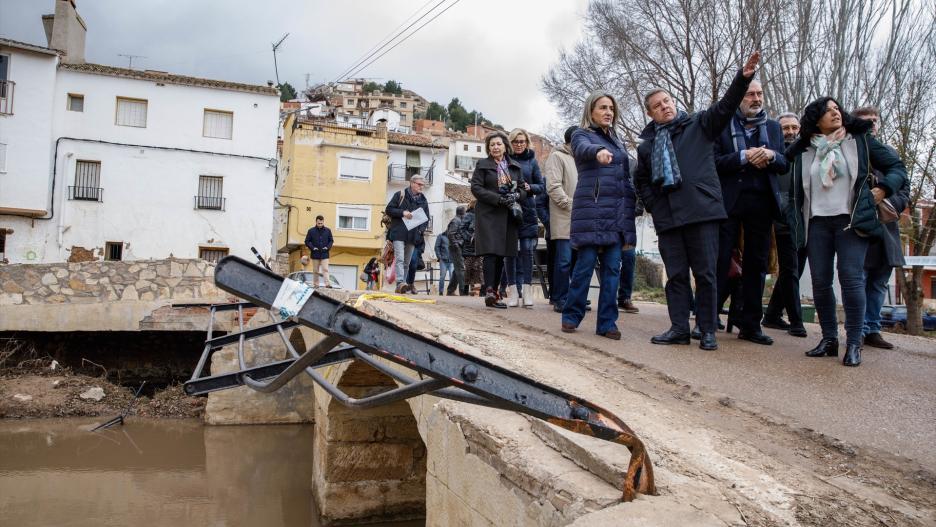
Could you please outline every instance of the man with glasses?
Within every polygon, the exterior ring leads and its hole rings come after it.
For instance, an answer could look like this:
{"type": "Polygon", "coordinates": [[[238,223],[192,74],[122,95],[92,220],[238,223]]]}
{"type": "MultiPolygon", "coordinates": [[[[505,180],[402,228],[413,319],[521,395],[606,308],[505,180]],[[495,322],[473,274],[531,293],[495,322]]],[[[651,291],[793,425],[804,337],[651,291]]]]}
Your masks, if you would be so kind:
{"type": "Polygon", "coordinates": [[[411,177],[409,187],[394,194],[387,205],[385,211],[391,219],[386,238],[393,243],[394,253],[394,261],[397,284],[395,292],[399,294],[417,293],[412,281],[406,282],[407,272],[415,247],[422,239],[430,222],[426,221],[410,229],[406,225],[402,219],[413,219],[413,211],[422,208],[426,218],[429,218],[428,202],[422,191],[425,181],[423,176],[416,174],[411,177]]]}

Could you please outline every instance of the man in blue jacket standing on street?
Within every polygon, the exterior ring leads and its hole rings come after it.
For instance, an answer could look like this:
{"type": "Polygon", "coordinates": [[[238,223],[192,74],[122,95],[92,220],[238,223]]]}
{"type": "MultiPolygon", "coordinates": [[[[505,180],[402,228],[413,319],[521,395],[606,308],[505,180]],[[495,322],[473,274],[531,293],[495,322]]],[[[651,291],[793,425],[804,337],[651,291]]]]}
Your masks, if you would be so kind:
{"type": "Polygon", "coordinates": [[[334,240],[330,229],[324,226],[324,216],[318,215],[315,222],[315,226],[308,230],[305,240],[305,244],[310,250],[310,255],[314,288],[323,285],[326,287],[330,287],[328,274],[329,252],[334,243],[334,240]],[[324,284],[319,283],[319,277],[324,278],[324,284]]]}
{"type": "Polygon", "coordinates": [[[717,350],[716,328],[716,257],[718,250],[718,225],[726,217],[714,157],[713,144],[734,115],[754,75],[760,56],[756,51],[735,77],[723,98],[706,110],[690,115],[676,109],[675,101],[665,89],[654,89],[646,95],[644,101],[648,116],[652,119],[640,136],[643,142],[638,146],[638,166],[634,176],[637,192],[652,217],[658,236],[659,247],[667,275],[666,294],[671,328],[650,340],[655,344],[688,344],[690,340],[689,316],[691,291],[689,276],[691,271],[695,276],[697,292],[696,313],[701,332],[700,349],[717,350]]]}

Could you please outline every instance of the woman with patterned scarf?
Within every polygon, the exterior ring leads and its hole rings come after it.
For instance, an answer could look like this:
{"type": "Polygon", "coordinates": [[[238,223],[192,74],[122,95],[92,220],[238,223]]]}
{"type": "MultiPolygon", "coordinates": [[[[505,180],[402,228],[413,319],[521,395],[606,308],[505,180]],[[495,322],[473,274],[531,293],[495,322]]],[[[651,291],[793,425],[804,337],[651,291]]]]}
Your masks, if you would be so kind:
{"type": "Polygon", "coordinates": [[[520,186],[522,179],[520,165],[507,157],[508,136],[500,131],[489,134],[485,139],[485,147],[488,157],[478,161],[471,180],[471,190],[477,201],[475,209],[475,254],[483,257],[483,291],[486,307],[506,309],[498,294],[500,281],[504,268],[504,257],[517,257],[518,247],[518,225],[522,222],[515,219],[512,208],[526,198],[526,190],[520,186]]]}
{"type": "Polygon", "coordinates": [[[840,105],[833,97],[822,97],[806,106],[801,121],[801,138],[787,150],[786,156],[792,163],[793,182],[790,189],[794,238],[798,248],[806,247],[810,267],[815,305],[822,331],[822,338],[816,347],[806,352],[809,357],[838,356],[839,348],[835,297],[832,286],[834,266],[836,260],[845,313],[846,351],[843,361],[844,366],[858,366],[861,362],[862,329],[865,310],[864,262],[869,238],[882,235],[882,226],[877,217],[876,205],[899,189],[906,178],[905,167],[894,152],[876,140],[870,132],[872,123],[853,117],[842,110],[840,105]],[[876,180],[872,175],[873,168],[884,175],[876,180]]]}

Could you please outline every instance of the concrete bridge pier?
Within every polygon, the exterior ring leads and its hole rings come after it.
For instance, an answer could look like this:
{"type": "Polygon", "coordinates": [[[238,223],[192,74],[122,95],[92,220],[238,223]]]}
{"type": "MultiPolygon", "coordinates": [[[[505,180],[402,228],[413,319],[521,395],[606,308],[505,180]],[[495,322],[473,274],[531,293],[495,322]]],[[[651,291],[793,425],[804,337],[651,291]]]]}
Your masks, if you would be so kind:
{"type": "MultiPolygon", "coordinates": [[[[314,499],[324,521],[331,525],[360,524],[365,522],[416,519],[426,517],[426,448],[420,436],[416,421],[408,403],[403,401],[370,409],[351,409],[342,405],[320,387],[315,386],[314,499]]],[[[362,398],[397,386],[392,379],[360,361],[330,367],[325,373],[330,382],[353,398],[362,398]]]]}

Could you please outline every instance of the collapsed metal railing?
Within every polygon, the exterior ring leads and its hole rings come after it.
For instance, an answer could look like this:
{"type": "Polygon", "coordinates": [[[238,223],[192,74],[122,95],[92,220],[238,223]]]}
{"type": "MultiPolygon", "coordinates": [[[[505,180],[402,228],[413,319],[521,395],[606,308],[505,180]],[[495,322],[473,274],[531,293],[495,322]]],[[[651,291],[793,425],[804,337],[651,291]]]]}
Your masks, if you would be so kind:
{"type": "Polygon", "coordinates": [[[183,387],[188,395],[200,395],[244,385],[260,392],[274,392],[303,371],[341,404],[354,408],[369,408],[425,394],[458,401],[527,414],[577,433],[625,445],[631,454],[623,486],[623,499],[630,502],[637,493],[655,494],[652,465],[642,442],[621,419],[597,405],[397,326],[333,299],[313,293],[294,317],[258,328],[244,329],[244,309],[254,307],[271,308],[284,281],[282,277],[237,257],[231,256],[222,259],[214,270],[217,287],[248,301],[239,303],[212,306],[204,349],[191,378],[183,387]],[[328,381],[317,369],[348,360],[360,360],[397,381],[401,386],[360,399],[352,398],[328,381]],[[279,334],[291,359],[248,367],[244,351],[245,341],[274,333],[279,334]],[[202,376],[207,360],[214,351],[236,342],[238,347],[239,372],[202,376]],[[298,324],[311,328],[326,336],[309,350],[296,350],[285,332],[298,324]],[[212,333],[216,312],[238,310],[239,331],[218,337],[212,333]],[[413,378],[379,361],[378,357],[411,370],[420,377],[413,378]]]}

